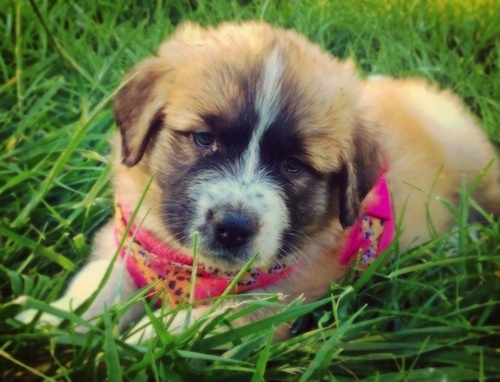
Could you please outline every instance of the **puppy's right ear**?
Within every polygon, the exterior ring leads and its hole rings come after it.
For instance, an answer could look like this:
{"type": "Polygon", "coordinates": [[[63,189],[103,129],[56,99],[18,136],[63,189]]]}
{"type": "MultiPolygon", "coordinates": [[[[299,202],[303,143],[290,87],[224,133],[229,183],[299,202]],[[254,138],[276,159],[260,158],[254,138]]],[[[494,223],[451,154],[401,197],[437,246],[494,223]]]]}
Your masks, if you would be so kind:
{"type": "Polygon", "coordinates": [[[121,134],[122,142],[122,163],[129,167],[136,165],[142,158],[150,140],[163,125],[165,116],[163,110],[166,99],[165,81],[169,68],[165,60],[154,58],[143,61],[139,64],[127,75],[121,88],[114,99],[113,106],[116,122],[121,134]]]}

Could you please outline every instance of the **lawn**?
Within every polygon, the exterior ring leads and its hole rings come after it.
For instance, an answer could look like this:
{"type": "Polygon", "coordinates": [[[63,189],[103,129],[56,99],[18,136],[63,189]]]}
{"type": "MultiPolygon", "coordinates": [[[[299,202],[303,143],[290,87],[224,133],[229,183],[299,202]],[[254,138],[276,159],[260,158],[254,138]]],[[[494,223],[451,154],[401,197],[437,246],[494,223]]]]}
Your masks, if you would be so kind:
{"type": "Polygon", "coordinates": [[[173,336],[159,324],[157,339],[134,347],[126,343],[116,331],[116,323],[125,306],[111,308],[85,335],[72,329],[73,315],[56,328],[23,325],[13,318],[26,306],[46,311],[90,252],[93,233],[112,215],[108,138],[115,127],[109,103],[124,73],[141,58],[150,56],[181,21],[188,19],[208,26],[224,20],[260,19],[299,31],[338,57],[353,57],[364,75],[381,74],[422,77],[456,92],[466,102],[497,146],[500,140],[500,2],[493,0],[426,0],[182,1],[125,1],[3,0],[0,9],[0,257],[0,380],[59,380],[260,381],[365,381],[483,381],[500,379],[500,222],[484,214],[485,224],[467,224],[467,207],[475,205],[464,188],[452,232],[406,254],[393,247],[364,273],[348,277],[341,285],[333,284],[323,300],[312,304],[292,303],[276,316],[236,329],[230,325],[234,318],[265,305],[282,305],[278,296],[265,295],[243,309],[205,318],[181,335],[173,336]],[[297,335],[278,345],[270,341],[275,326],[293,320],[297,335]]]}

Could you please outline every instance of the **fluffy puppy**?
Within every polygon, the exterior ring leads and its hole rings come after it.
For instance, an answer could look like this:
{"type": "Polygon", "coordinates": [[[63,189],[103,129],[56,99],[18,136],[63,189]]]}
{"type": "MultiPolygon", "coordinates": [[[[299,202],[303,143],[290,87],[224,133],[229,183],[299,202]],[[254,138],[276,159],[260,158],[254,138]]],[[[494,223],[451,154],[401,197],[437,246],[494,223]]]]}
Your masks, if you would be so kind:
{"type": "MultiPolygon", "coordinates": [[[[115,302],[118,294],[123,301],[144,286],[154,283],[153,294],[168,306],[219,295],[251,259],[251,269],[243,275],[232,292],[280,292],[292,299],[302,295],[308,302],[325,294],[330,283],[341,278],[361,250],[366,264],[393,240],[393,221],[401,222],[398,247],[405,250],[429,240],[428,218],[439,235],[447,230],[454,220],[440,200],[457,202],[459,186],[463,178],[469,185],[481,175],[474,198],[489,211],[498,214],[500,203],[499,171],[494,150],[481,129],[456,96],[416,79],[377,78],[361,80],[352,61],[340,62],[296,33],[257,22],[238,24],[227,23],[208,30],[187,22],[160,47],[158,56],[142,61],[128,74],[113,103],[119,133],[114,138],[113,180],[118,216],[98,233],[90,262],[77,274],[65,295],[54,304],[65,309],[75,308],[95,292],[108,268],[112,268],[106,284],[84,315],[91,318],[115,302]],[[199,232],[195,297],[186,285],[193,281],[193,232],[199,232]],[[367,211],[383,203],[384,215],[372,217],[367,211]],[[366,245],[357,244],[358,233],[373,239],[366,245]]],[[[142,306],[135,306],[121,318],[125,326],[141,315],[142,306]]],[[[207,309],[207,302],[196,305],[191,318],[195,319],[207,309]]],[[[178,331],[185,318],[180,313],[169,328],[178,331]]],[[[286,337],[287,328],[281,328],[277,338],[286,337]]],[[[152,330],[140,334],[150,338],[152,330]]]]}

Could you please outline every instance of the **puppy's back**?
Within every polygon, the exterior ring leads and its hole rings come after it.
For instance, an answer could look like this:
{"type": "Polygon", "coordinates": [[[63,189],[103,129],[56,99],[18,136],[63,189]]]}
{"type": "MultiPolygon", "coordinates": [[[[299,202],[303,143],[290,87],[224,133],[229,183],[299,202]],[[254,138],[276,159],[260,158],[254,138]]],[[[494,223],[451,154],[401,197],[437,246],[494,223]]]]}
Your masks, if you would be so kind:
{"type": "MultiPolygon", "coordinates": [[[[438,231],[450,223],[451,217],[449,213],[439,200],[441,197],[456,203],[461,182],[464,178],[469,186],[478,182],[473,195],[476,201],[488,211],[496,215],[500,215],[500,195],[498,158],[492,145],[481,127],[456,95],[449,91],[442,91],[422,80],[414,79],[399,80],[386,77],[375,77],[367,81],[364,88],[362,101],[368,118],[378,123],[389,158],[389,176],[392,182],[393,194],[397,208],[406,209],[406,213],[415,219],[415,215],[429,214],[438,231]]],[[[408,219],[407,224],[412,224],[408,219]]],[[[426,236],[423,231],[421,236],[426,236]]]]}

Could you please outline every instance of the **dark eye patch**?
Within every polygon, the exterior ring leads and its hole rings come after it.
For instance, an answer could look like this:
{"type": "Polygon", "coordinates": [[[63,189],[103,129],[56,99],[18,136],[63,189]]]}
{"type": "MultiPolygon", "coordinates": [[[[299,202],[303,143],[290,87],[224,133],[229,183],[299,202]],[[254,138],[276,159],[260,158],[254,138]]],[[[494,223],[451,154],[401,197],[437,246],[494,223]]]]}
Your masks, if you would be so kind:
{"type": "Polygon", "coordinates": [[[263,164],[275,166],[282,165],[284,169],[293,173],[297,172],[304,164],[302,160],[304,156],[304,147],[301,139],[293,128],[293,121],[289,118],[278,118],[267,129],[262,138],[261,143],[261,155],[263,164]]]}
{"type": "Polygon", "coordinates": [[[229,159],[233,160],[239,157],[244,151],[248,145],[255,127],[258,121],[257,116],[253,107],[253,102],[249,100],[244,105],[234,119],[230,119],[224,116],[211,114],[202,115],[203,119],[217,137],[218,150],[229,159]]]}

